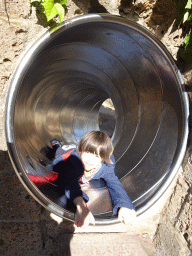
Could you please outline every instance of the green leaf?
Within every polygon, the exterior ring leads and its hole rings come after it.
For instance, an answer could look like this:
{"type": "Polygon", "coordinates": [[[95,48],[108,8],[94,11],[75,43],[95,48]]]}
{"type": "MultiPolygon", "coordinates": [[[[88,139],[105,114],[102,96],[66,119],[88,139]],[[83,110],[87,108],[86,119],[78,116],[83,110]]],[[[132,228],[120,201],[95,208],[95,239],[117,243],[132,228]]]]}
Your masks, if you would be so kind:
{"type": "Polygon", "coordinates": [[[188,21],[192,21],[192,12],[189,16],[188,21]]]}
{"type": "Polygon", "coordinates": [[[42,3],[40,4],[44,7],[45,11],[45,14],[47,18],[48,22],[49,21],[57,14],[57,10],[54,6],[54,0],[46,0],[42,3]]]}
{"type": "Polygon", "coordinates": [[[55,27],[50,28],[49,33],[50,31],[50,34],[56,31],[60,28],[60,25],[58,25],[55,27]]]}
{"type": "Polygon", "coordinates": [[[54,5],[52,9],[52,10],[48,18],[48,22],[49,21],[55,17],[58,13],[57,9],[54,5]]]}
{"type": "Polygon", "coordinates": [[[189,34],[185,39],[185,47],[184,51],[181,56],[183,60],[187,62],[188,63],[192,63],[192,34],[189,34]]]}
{"type": "Polygon", "coordinates": [[[187,5],[184,7],[187,9],[191,9],[192,7],[192,0],[188,0],[187,5]]]}
{"type": "Polygon", "coordinates": [[[54,0],[45,0],[41,5],[43,6],[45,10],[45,14],[47,18],[47,21],[49,21],[54,18],[57,14],[59,15],[59,19],[61,23],[62,22],[64,18],[64,9],[62,5],[58,3],[56,3],[55,5],[54,0]]]}
{"type": "Polygon", "coordinates": [[[68,0],[61,0],[60,3],[62,5],[63,5],[67,4],[68,0]]]}
{"type": "Polygon", "coordinates": [[[63,21],[64,17],[64,9],[62,5],[58,3],[57,2],[54,6],[57,10],[57,12],[59,16],[60,23],[63,21]]]}
{"type": "Polygon", "coordinates": [[[187,35],[187,37],[185,39],[185,50],[186,50],[190,43],[191,42],[192,34],[191,34],[187,35]]]}

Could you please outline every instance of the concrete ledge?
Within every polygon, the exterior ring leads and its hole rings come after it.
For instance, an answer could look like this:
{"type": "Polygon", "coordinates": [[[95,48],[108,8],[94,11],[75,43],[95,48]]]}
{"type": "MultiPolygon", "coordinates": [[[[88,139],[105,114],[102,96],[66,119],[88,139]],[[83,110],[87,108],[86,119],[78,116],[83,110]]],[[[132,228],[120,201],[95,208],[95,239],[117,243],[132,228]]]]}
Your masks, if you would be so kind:
{"type": "Polygon", "coordinates": [[[134,236],[126,234],[111,234],[107,236],[106,234],[85,234],[83,235],[77,234],[72,237],[70,244],[71,256],[79,255],[88,256],[93,255],[91,256],[106,255],[121,255],[132,256],[136,255],[145,256],[156,256],[156,251],[149,236],[147,234],[141,235],[136,235],[134,236]]]}

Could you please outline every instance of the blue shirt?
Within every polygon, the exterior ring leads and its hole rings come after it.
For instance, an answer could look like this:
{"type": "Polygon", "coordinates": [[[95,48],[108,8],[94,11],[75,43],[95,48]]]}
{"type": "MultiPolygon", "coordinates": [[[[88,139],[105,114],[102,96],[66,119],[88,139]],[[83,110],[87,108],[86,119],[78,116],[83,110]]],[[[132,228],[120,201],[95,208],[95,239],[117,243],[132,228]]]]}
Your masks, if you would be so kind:
{"type": "MultiPolygon", "coordinates": [[[[89,201],[87,194],[81,190],[81,187],[79,183],[79,179],[81,178],[84,173],[84,168],[80,158],[80,156],[76,150],[70,153],[70,156],[65,162],[61,155],[66,152],[62,148],[58,148],[56,155],[58,156],[53,161],[51,170],[59,173],[59,178],[57,184],[60,189],[61,194],[65,194],[69,200],[73,201],[76,197],[80,196],[84,198],[86,202],[89,201]]],[[[113,155],[111,158],[113,164],[109,165],[104,162],[101,167],[98,171],[89,181],[95,187],[102,183],[107,186],[112,200],[113,208],[113,214],[116,215],[120,207],[124,207],[136,210],[131,200],[127,194],[118,178],[115,174],[115,160],[113,155]]]]}

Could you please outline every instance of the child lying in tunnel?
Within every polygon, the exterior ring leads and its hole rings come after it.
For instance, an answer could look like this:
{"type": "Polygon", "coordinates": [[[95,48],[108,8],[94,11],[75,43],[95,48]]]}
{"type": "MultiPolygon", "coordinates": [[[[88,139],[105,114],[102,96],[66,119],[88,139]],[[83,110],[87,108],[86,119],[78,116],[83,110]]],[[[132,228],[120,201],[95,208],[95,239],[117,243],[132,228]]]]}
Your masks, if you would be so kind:
{"type": "Polygon", "coordinates": [[[118,216],[119,219],[126,224],[133,220],[136,216],[135,209],[133,204],[114,172],[115,166],[115,160],[113,154],[113,146],[111,140],[108,135],[100,131],[91,131],[84,135],[81,139],[76,150],[75,145],[64,146],[56,139],[51,140],[52,147],[58,146],[55,158],[52,165],[51,170],[59,173],[59,179],[57,180],[57,184],[60,189],[60,193],[61,195],[59,204],[64,207],[68,201],[72,202],[76,205],[75,224],[79,227],[87,227],[90,223],[94,224],[95,220],[86,203],[89,201],[88,195],[83,192],[82,188],[89,188],[91,181],[99,181],[103,180],[108,188],[113,204],[113,214],[118,216]],[[65,162],[67,150],[70,155],[65,162]]]}

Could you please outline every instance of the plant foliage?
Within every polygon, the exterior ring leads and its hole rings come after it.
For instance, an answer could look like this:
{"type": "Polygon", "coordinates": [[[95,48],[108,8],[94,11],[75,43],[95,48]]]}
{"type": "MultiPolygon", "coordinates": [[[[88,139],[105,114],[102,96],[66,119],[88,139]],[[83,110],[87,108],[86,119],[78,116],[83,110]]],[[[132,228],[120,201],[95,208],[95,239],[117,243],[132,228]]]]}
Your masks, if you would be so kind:
{"type": "MultiPolygon", "coordinates": [[[[190,31],[188,35],[186,36],[185,41],[185,46],[184,51],[182,55],[182,57],[185,61],[190,62],[192,62],[192,32],[190,28],[190,31]]],[[[184,23],[189,23],[191,27],[192,21],[192,0],[188,0],[186,5],[185,8],[185,12],[183,16],[183,23],[186,24],[184,23]]]]}
{"type": "Polygon", "coordinates": [[[191,21],[192,19],[192,0],[188,0],[188,1],[185,7],[186,12],[185,13],[183,19],[183,23],[185,23],[187,21],[191,21]]]}
{"type": "Polygon", "coordinates": [[[31,3],[32,4],[34,4],[36,2],[40,3],[40,4],[43,8],[42,10],[45,14],[48,22],[54,18],[54,17],[58,15],[59,16],[60,24],[63,21],[65,13],[65,10],[63,6],[64,5],[67,3],[67,0],[62,0],[59,2],[55,0],[32,0],[31,3]]]}

